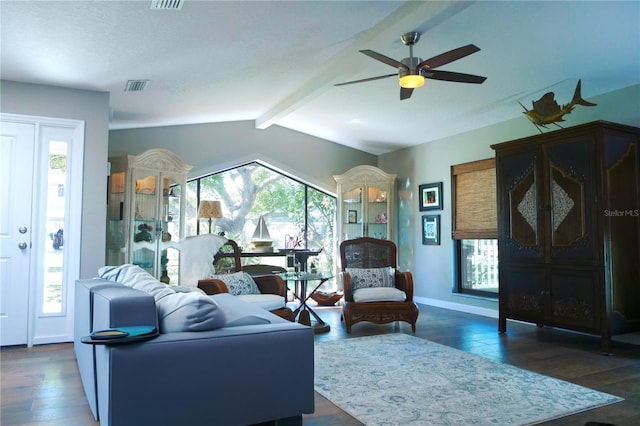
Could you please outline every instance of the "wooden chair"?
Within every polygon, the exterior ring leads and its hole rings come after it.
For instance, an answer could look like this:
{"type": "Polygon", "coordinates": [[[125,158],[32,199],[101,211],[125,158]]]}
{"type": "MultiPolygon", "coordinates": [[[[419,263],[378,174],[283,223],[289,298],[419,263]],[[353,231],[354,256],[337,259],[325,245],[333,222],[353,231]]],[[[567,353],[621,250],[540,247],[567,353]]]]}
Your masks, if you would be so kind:
{"type": "Polygon", "coordinates": [[[364,321],[383,324],[399,321],[410,323],[414,333],[419,312],[413,300],[413,280],[411,272],[401,272],[397,270],[397,249],[393,241],[365,237],[343,241],[340,245],[340,251],[342,270],[341,274],[344,287],[343,319],[345,323],[347,333],[350,333],[353,324],[364,321]],[[362,287],[363,281],[356,275],[361,274],[366,275],[367,270],[376,268],[393,268],[394,272],[391,279],[392,287],[362,287]],[[376,300],[377,295],[383,296],[376,300]]]}
{"type": "MultiPolygon", "coordinates": [[[[286,306],[286,292],[287,288],[285,282],[278,276],[271,273],[266,275],[256,275],[252,277],[262,295],[273,294],[281,296],[283,303],[281,307],[270,311],[281,317],[290,321],[294,321],[293,311],[286,306]]],[[[234,240],[228,240],[225,244],[215,256],[213,261],[216,268],[216,273],[221,274],[239,272],[243,271],[241,263],[240,250],[237,244],[234,240]]],[[[198,281],[198,287],[208,295],[223,293],[229,293],[229,289],[223,279],[204,279],[198,281]]]]}

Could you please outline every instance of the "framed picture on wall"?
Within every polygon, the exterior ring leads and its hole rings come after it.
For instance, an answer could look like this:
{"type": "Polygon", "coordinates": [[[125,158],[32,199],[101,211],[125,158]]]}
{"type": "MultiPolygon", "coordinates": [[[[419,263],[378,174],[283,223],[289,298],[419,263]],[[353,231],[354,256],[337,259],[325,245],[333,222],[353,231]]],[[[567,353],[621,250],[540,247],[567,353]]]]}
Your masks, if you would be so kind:
{"type": "Polygon", "coordinates": [[[442,182],[437,182],[433,183],[419,185],[419,203],[420,211],[435,210],[441,210],[443,205],[442,182]]]}
{"type": "Polygon", "coordinates": [[[357,223],[357,210],[348,210],[348,223],[353,224],[357,223]]]}
{"type": "Polygon", "coordinates": [[[422,215],[422,245],[440,245],[440,215],[422,215]]]}

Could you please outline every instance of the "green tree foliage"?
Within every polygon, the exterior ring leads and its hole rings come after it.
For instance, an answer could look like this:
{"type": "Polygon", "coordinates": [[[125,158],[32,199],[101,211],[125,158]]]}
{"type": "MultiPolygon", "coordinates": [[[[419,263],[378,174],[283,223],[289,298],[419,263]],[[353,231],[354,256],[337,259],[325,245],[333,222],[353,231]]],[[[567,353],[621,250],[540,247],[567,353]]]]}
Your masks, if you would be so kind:
{"type": "Polygon", "coordinates": [[[66,171],[67,165],[67,155],[50,154],[49,159],[49,165],[50,169],[55,170],[59,170],[63,173],[67,172],[66,171]]]}
{"type": "MultiPolygon", "coordinates": [[[[305,215],[308,210],[307,225],[307,234],[308,248],[316,249],[321,248],[329,258],[327,262],[332,262],[334,217],[335,213],[335,198],[307,186],[295,180],[274,171],[258,163],[250,163],[200,180],[200,200],[220,200],[223,206],[224,218],[216,220],[218,227],[226,232],[227,237],[236,240],[242,245],[246,245],[251,236],[247,237],[245,228],[248,221],[255,224],[261,215],[266,215],[267,221],[271,223],[269,231],[273,234],[273,224],[277,222],[296,229],[292,236],[304,242],[305,215]],[[307,191],[308,206],[305,206],[305,187],[307,191]]],[[[281,247],[284,243],[284,237],[282,241],[275,241],[274,246],[281,247]]]]}

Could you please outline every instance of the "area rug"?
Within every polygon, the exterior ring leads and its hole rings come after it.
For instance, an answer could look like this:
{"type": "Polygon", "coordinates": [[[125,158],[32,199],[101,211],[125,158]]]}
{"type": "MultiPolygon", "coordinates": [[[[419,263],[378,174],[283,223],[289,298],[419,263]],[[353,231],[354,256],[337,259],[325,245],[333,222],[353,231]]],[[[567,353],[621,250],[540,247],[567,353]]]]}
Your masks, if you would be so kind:
{"type": "Polygon", "coordinates": [[[315,356],[315,390],[367,426],[382,425],[529,425],[573,414],[624,400],[618,397],[501,363],[422,339],[403,334],[390,334],[316,343],[315,356]]]}
{"type": "Polygon", "coordinates": [[[636,333],[631,333],[619,335],[612,336],[612,340],[614,341],[632,344],[635,345],[640,345],[640,332],[634,332],[636,333]]]}

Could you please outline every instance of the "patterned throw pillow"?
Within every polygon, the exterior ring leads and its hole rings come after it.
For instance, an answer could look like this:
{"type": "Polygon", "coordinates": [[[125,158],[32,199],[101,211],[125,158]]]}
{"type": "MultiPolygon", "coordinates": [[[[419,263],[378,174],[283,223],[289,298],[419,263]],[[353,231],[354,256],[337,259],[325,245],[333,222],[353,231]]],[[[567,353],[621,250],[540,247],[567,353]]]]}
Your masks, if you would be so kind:
{"type": "Polygon", "coordinates": [[[253,294],[260,294],[260,291],[252,277],[247,273],[242,271],[230,274],[211,275],[211,278],[223,281],[228,287],[230,294],[234,295],[253,294]]]}
{"type": "Polygon", "coordinates": [[[395,287],[395,268],[389,267],[385,267],[383,268],[345,268],[345,271],[350,274],[351,280],[352,292],[360,288],[383,287],[395,287]]]}

